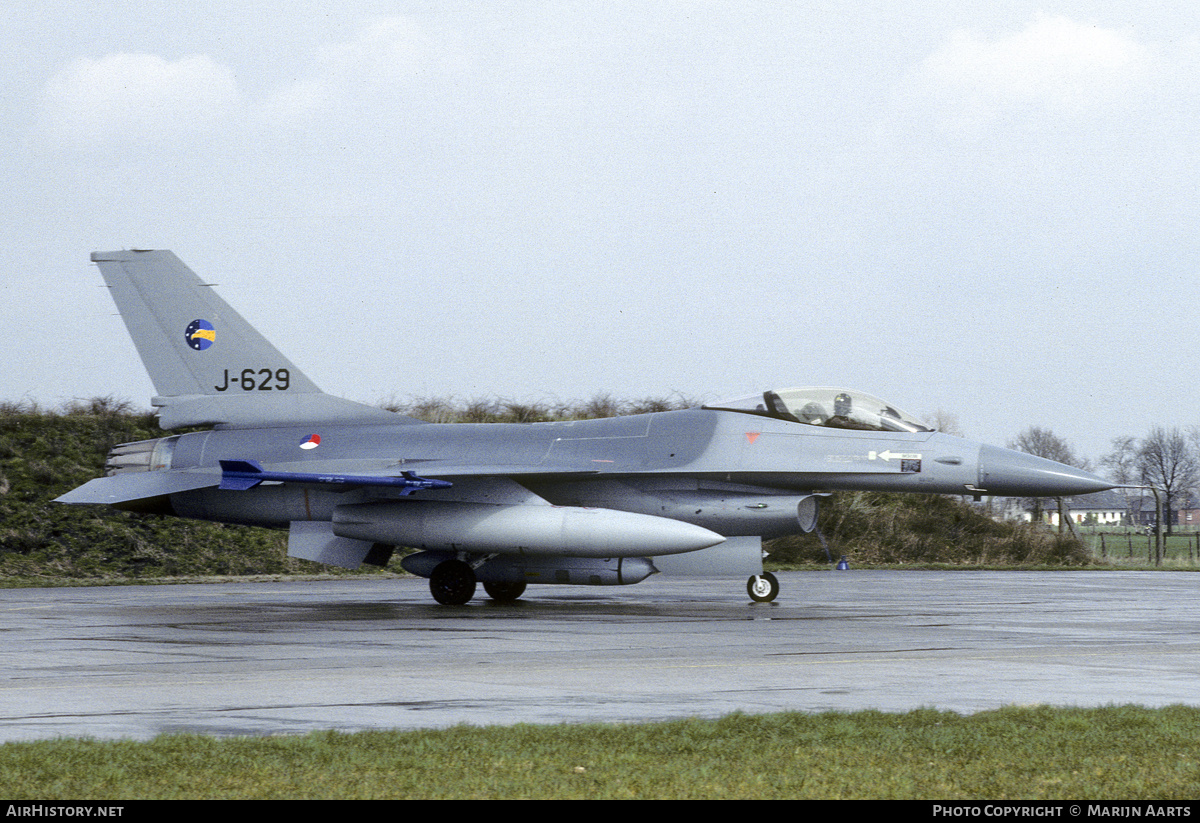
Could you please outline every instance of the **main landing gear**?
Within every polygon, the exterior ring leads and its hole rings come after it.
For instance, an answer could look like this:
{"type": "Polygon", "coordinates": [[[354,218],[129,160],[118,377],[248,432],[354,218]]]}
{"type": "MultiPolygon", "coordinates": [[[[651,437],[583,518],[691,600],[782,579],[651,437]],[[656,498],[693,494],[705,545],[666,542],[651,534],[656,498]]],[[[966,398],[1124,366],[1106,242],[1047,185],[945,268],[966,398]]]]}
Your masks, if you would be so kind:
{"type": "MultiPolygon", "coordinates": [[[[471,565],[459,559],[447,559],[437,564],[430,575],[429,582],[431,594],[438,603],[445,605],[465,605],[474,597],[477,585],[477,577],[471,565]]],[[[747,583],[747,591],[752,601],[763,603],[775,601],[779,593],[780,585],[776,577],[768,571],[760,575],[751,576],[747,583]]],[[[525,591],[526,585],[523,581],[513,582],[486,581],[483,585],[488,595],[497,602],[511,602],[517,600],[525,591]]]]}
{"type": "MultiPolygon", "coordinates": [[[[456,559],[449,559],[438,564],[433,570],[429,578],[431,594],[437,602],[446,605],[464,605],[472,599],[476,590],[477,578],[473,568],[466,562],[456,559]]],[[[491,598],[498,602],[511,602],[517,600],[525,591],[526,583],[522,581],[514,582],[492,582],[488,581],[483,583],[484,589],[491,598]]]]}
{"type": "Polygon", "coordinates": [[[431,594],[436,601],[444,605],[463,605],[470,601],[475,593],[477,580],[474,571],[469,564],[457,559],[450,559],[439,563],[433,570],[429,578],[431,594]]]}
{"type": "Polygon", "coordinates": [[[484,582],[483,585],[486,593],[494,600],[498,602],[511,602],[517,600],[524,592],[526,588],[526,583],[522,580],[517,582],[484,582]]]}
{"type": "Polygon", "coordinates": [[[762,574],[749,577],[747,585],[748,594],[754,602],[770,602],[775,600],[781,588],[776,577],[768,571],[762,574]]]}

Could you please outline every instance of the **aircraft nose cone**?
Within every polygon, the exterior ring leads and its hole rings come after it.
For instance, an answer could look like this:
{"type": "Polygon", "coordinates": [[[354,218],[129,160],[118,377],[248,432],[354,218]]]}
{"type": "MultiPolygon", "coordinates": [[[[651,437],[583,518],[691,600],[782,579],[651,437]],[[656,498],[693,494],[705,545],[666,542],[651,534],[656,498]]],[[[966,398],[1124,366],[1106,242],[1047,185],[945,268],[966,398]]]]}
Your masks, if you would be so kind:
{"type": "Polygon", "coordinates": [[[980,451],[980,486],[990,494],[1019,497],[1049,497],[1082,495],[1114,488],[1115,484],[1088,472],[1047,459],[985,444],[980,451]]]}

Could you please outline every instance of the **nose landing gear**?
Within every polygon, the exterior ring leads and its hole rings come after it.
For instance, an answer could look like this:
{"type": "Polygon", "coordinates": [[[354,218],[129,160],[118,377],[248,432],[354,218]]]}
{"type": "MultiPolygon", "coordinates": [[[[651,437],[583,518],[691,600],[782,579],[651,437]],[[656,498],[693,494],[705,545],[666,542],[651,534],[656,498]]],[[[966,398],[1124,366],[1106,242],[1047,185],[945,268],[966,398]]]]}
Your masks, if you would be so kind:
{"type": "Polygon", "coordinates": [[[771,602],[778,596],[780,588],[777,578],[769,572],[765,572],[761,575],[751,576],[748,581],[747,588],[750,598],[755,602],[771,602]]]}

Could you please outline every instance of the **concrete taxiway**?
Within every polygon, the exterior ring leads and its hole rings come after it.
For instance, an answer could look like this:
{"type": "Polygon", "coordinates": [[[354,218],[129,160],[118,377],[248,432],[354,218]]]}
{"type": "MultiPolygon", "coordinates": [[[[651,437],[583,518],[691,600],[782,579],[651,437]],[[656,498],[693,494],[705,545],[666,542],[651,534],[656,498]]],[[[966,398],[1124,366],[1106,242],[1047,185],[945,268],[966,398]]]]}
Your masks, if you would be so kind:
{"type": "Polygon", "coordinates": [[[76,736],[144,739],[170,732],[239,735],[528,722],[638,721],[744,712],[941,708],[967,713],[1012,704],[1082,705],[1200,703],[1200,575],[1182,572],[948,572],[856,571],[781,573],[782,595],[774,604],[750,604],[742,581],[672,580],[662,577],[624,588],[531,587],[523,601],[500,606],[482,595],[464,607],[437,606],[419,579],[360,579],[0,591],[0,741],[76,736]]]}

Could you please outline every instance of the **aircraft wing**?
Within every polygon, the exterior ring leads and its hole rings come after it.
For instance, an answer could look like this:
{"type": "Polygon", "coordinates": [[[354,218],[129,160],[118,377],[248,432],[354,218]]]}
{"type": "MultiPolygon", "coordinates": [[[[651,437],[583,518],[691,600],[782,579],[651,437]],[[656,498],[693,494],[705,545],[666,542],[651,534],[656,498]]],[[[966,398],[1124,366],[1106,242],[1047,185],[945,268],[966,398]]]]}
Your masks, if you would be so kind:
{"type": "MultiPolygon", "coordinates": [[[[223,474],[215,470],[177,471],[134,472],[96,478],[56,498],[54,502],[76,505],[83,504],[115,505],[201,489],[222,486],[223,474]]],[[[421,474],[454,479],[445,489],[422,490],[428,494],[436,492],[437,499],[460,501],[464,500],[502,502],[545,502],[509,478],[515,475],[549,474],[587,476],[596,472],[568,472],[561,469],[543,469],[524,466],[453,466],[441,468],[430,467],[421,474]]],[[[382,485],[361,482],[366,478],[359,476],[328,475],[319,480],[298,473],[292,480],[282,473],[270,476],[268,482],[279,483],[293,482],[297,483],[327,485],[347,490],[367,485],[382,485]]],[[[386,471],[366,469],[357,474],[391,479],[399,475],[394,468],[386,471]]]]}
{"type": "Polygon", "coordinates": [[[255,460],[222,459],[219,489],[231,491],[246,491],[263,484],[299,484],[340,493],[370,487],[390,488],[401,497],[419,493],[423,499],[451,502],[484,502],[496,504],[524,504],[547,505],[547,501],[527,489],[514,479],[520,475],[544,477],[549,474],[558,477],[574,477],[593,476],[595,471],[573,472],[555,468],[546,469],[526,466],[459,466],[437,467],[426,465],[416,470],[397,471],[397,467],[363,467],[346,471],[327,471],[323,473],[266,470],[255,460]]]}
{"type": "Polygon", "coordinates": [[[600,475],[600,471],[593,469],[582,469],[559,466],[537,466],[525,464],[455,465],[437,465],[432,463],[416,469],[419,474],[437,478],[494,477],[509,478],[526,476],[544,478],[552,476],[559,477],[582,478],[600,475]]]}

